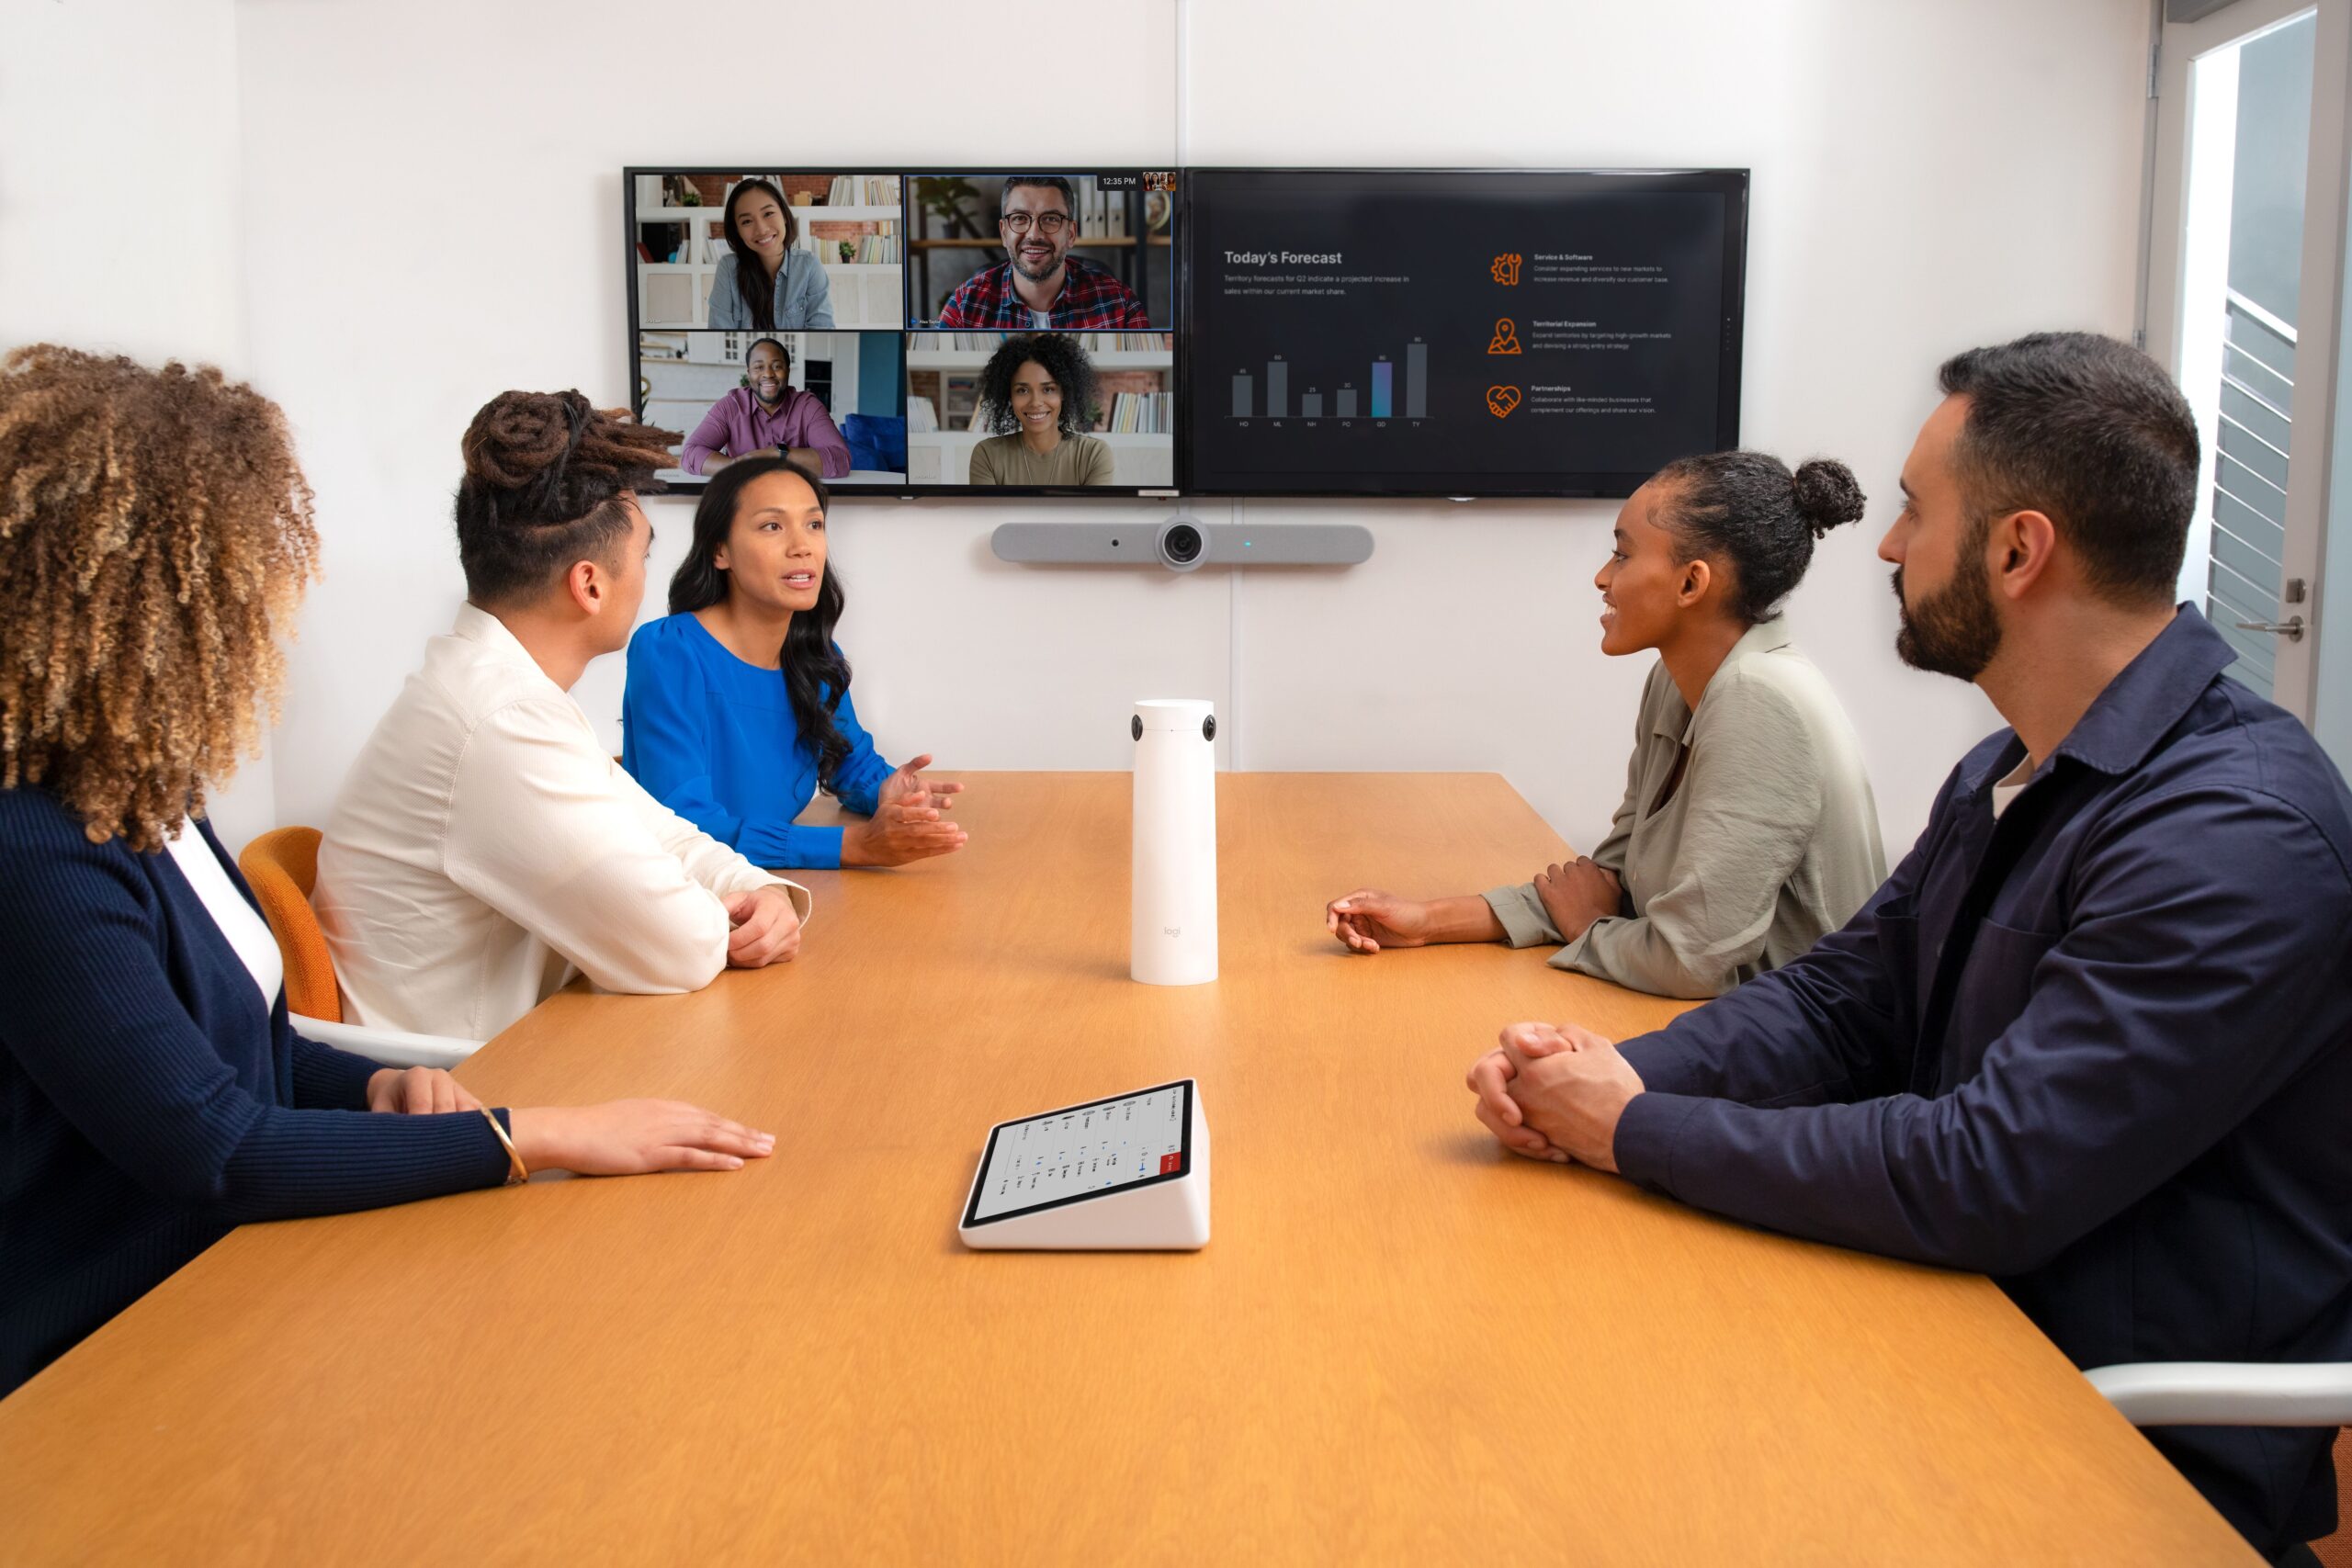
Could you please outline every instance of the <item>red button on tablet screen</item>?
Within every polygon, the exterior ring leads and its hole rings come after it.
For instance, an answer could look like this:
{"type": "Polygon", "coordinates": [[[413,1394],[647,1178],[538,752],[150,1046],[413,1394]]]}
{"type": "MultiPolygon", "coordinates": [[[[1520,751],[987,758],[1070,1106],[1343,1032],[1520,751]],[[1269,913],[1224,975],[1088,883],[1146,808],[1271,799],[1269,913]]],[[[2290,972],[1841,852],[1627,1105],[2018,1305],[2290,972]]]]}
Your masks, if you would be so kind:
{"type": "Polygon", "coordinates": [[[1159,1165],[1159,1174],[1169,1174],[1181,1170],[1182,1163],[1182,1152],[1166,1154],[1161,1157],[1159,1165]]]}

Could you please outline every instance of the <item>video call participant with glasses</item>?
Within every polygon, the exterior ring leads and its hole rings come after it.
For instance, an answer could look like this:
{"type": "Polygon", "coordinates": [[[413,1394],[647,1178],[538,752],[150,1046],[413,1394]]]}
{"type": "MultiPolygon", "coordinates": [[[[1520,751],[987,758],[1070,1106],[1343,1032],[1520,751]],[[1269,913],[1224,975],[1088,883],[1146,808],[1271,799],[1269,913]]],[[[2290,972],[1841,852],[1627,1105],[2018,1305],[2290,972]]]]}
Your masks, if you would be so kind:
{"type": "Polygon", "coordinates": [[[786,457],[831,479],[848,475],[853,466],[850,449],[820,398],[789,385],[790,352],[775,338],[756,339],[745,355],[745,384],[719,399],[687,438],[681,455],[681,468],[692,475],[706,475],[749,457],[786,457]]]}
{"type": "Polygon", "coordinates": [[[973,486],[1078,487],[1114,484],[1115,461],[1107,443],[1089,433],[1102,401],[1095,368],[1075,338],[1064,334],[1038,333],[1010,336],[983,367],[978,391],[980,427],[993,433],[972,448],[967,479],[973,486]]]}
{"type": "Polygon", "coordinates": [[[707,325],[714,329],[779,331],[830,329],[834,326],[828,276],[815,254],[796,248],[798,221],[777,186],[765,180],[751,179],[739,183],[729,194],[724,206],[724,236],[730,254],[718,261],[707,306],[707,325]]]}
{"type": "Polygon", "coordinates": [[[1056,175],[1020,175],[1006,179],[1000,200],[1000,237],[1008,253],[1009,261],[981,271],[958,287],[943,305],[937,325],[943,328],[993,330],[1108,330],[1148,328],[1150,321],[1142,300],[1106,269],[1068,254],[1077,237],[1072,183],[1056,175]]]}

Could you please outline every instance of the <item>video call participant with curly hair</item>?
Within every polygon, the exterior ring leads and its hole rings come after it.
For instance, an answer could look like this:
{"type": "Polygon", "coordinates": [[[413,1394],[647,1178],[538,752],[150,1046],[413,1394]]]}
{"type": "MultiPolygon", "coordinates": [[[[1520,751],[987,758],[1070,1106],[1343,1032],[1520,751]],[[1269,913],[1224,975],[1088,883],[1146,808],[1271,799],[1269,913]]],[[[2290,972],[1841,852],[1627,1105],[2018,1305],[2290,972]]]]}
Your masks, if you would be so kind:
{"type": "Polygon", "coordinates": [[[361,750],[322,835],[313,898],[353,1022],[482,1040],[509,1025],[579,971],[605,990],[673,994],[704,987],[726,966],[757,967],[794,956],[810,902],[806,890],[763,872],[662,806],[613,761],[569,692],[591,660],[626,646],[642,597],[651,526],[638,503],[678,434],[594,410],[581,394],[507,391],[481,410],[465,435],[455,519],[469,598],[361,750]]]}
{"type": "Polygon", "coordinates": [[[1361,888],[1327,907],[1327,928],[1354,953],[1475,940],[1555,947],[1550,963],[1651,994],[1708,998],[1790,961],[1851,919],[1886,874],[1875,806],[1857,736],[1826,681],[1796,647],[1781,611],[1827,529],[1860,518],[1865,498],[1844,464],[1818,459],[1791,470],[1765,453],[1728,452],[1679,459],[1651,478],[1621,509],[1611,554],[1594,581],[1603,600],[1601,651],[1617,656],[1657,650],[1638,715],[1626,791],[1608,834],[1589,857],[1544,868],[1529,882],[1484,894],[1421,900],[1361,888]]]}
{"type": "Polygon", "coordinates": [[[239,1224],[370,1208],[506,1183],[518,1168],[623,1174],[669,1168],[730,1168],[772,1151],[770,1136],[676,1101],[628,1100],[592,1107],[486,1110],[444,1071],[390,1069],[290,1032],[278,947],[205,813],[207,797],[254,749],[283,685],[279,640],[318,562],[310,497],[276,406],[212,369],[161,371],[46,345],[15,351],[0,371],[0,1395],[5,1395],[239,1224]]]}
{"type": "Polygon", "coordinates": [[[980,426],[995,434],[975,445],[969,461],[968,480],[974,486],[1078,487],[1114,483],[1114,458],[1107,444],[1089,433],[1102,400],[1092,362],[1073,337],[1056,333],[1011,336],[997,349],[982,370],[978,390],[980,426]]]}

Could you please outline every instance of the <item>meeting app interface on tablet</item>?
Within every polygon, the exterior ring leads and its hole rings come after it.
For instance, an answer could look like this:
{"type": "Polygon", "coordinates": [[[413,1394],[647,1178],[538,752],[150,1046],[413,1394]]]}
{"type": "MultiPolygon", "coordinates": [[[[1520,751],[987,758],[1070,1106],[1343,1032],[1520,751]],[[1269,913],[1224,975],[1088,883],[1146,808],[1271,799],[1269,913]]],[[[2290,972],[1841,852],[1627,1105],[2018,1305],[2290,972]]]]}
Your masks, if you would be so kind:
{"type": "Polygon", "coordinates": [[[993,1134],[967,1224],[1065,1203],[1094,1193],[1184,1175],[1187,1169],[1190,1084],[1182,1081],[1001,1126],[993,1134]]]}

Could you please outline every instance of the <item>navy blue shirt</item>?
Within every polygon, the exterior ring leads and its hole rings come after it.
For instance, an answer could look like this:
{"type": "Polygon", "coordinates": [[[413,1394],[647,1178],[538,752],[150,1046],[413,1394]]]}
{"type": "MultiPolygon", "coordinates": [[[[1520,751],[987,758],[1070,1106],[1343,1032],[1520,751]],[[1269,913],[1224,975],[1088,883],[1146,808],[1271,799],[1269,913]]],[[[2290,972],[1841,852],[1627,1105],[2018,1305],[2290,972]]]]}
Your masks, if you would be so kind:
{"type": "MultiPolygon", "coordinates": [[[[168,852],[133,852],[119,839],[91,844],[80,821],[43,788],[0,789],[0,1395],[11,1390],[240,1223],[356,1210],[502,1183],[508,1167],[503,1145],[480,1114],[367,1114],[365,1090],[378,1065],[291,1033],[283,991],[266,1007],[252,976],[168,852]]],[[[252,897],[209,825],[193,824],[249,903],[252,897]]]]}
{"type": "MultiPolygon", "coordinates": [[[[1801,958],[1623,1048],[1648,1089],[1627,1105],[1614,1144],[1622,1173],[1692,1204],[1776,1230],[1900,1258],[1988,1273],[2078,1367],[2150,1360],[2325,1361],[2352,1359],[2352,795],[2303,726],[2222,673],[2233,651],[2188,606],[2107,688],[1996,822],[1990,792],[2026,755],[2011,730],[1979,744],[1946,781],[1920,841],[1854,920],[1801,958]]],[[[2331,1429],[2162,1428],[2148,1436],[2260,1551],[2328,1533],[2335,1517],[2331,1429]]]]}

